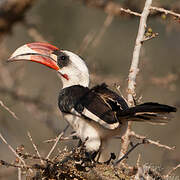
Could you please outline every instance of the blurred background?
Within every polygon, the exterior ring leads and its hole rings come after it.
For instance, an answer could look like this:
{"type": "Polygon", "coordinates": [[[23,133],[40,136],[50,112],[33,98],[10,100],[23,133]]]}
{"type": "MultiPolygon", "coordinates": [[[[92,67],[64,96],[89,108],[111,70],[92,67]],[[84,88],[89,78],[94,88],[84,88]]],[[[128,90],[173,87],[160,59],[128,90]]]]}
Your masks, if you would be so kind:
{"type": "MultiPolygon", "coordinates": [[[[52,144],[43,143],[46,140],[54,138],[64,129],[67,124],[62,118],[57,105],[58,94],[61,87],[61,82],[54,71],[39,64],[23,62],[15,63],[10,64],[6,62],[15,49],[24,44],[35,41],[47,41],[55,46],[75,52],[81,55],[85,60],[89,68],[91,76],[91,87],[99,83],[106,82],[114,91],[118,85],[121,93],[125,98],[127,95],[127,80],[132,57],[133,50],[138,29],[139,17],[131,16],[127,14],[122,14],[118,16],[108,15],[102,8],[109,1],[99,0],[102,7],[95,7],[87,1],[63,0],[55,0],[51,1],[45,0],[34,0],[30,1],[16,0],[0,0],[0,101],[11,110],[15,113],[18,119],[15,119],[4,107],[0,106],[0,132],[7,141],[14,149],[21,144],[25,145],[25,150],[30,153],[35,153],[27,133],[29,131],[42,156],[46,156],[51,148],[52,144]],[[12,3],[20,3],[20,6],[16,6],[12,3]]],[[[139,71],[136,90],[138,99],[141,96],[141,102],[151,101],[163,103],[180,107],[180,44],[180,25],[178,21],[172,17],[161,14],[153,14],[148,21],[148,27],[159,36],[144,43],[141,52],[139,71]]],[[[141,123],[133,123],[133,130],[142,135],[170,146],[176,146],[175,150],[171,151],[151,145],[144,145],[139,147],[130,154],[128,161],[130,165],[134,165],[140,153],[141,155],[141,163],[149,163],[157,166],[161,166],[164,172],[180,163],[180,122],[179,118],[180,112],[177,112],[174,119],[164,126],[160,126],[141,123]]],[[[129,1],[117,0],[113,2],[125,8],[129,8],[134,11],[141,12],[144,5],[144,1],[129,1]]],[[[0,159],[10,162],[14,162],[15,156],[0,139],[0,159]]],[[[16,179],[17,169],[0,167],[0,179],[16,179]]],[[[158,0],[153,6],[165,7],[176,10],[180,9],[180,2],[176,1],[162,1],[158,0]]],[[[70,149],[77,143],[73,141],[64,141],[58,144],[58,148],[62,149],[66,146],[70,149]]],[[[116,140],[114,146],[118,146],[121,140],[116,140]]],[[[180,175],[180,170],[176,170],[176,175],[180,175]]],[[[73,130],[69,129],[68,134],[73,130]]]]}

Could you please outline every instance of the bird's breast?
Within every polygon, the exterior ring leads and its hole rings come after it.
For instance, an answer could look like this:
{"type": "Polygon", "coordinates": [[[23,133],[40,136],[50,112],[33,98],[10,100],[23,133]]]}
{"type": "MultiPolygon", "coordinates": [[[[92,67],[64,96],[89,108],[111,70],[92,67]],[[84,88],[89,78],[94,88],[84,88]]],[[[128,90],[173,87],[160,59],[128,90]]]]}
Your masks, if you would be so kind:
{"type": "Polygon", "coordinates": [[[69,123],[76,132],[77,136],[84,142],[86,140],[85,146],[88,151],[95,151],[99,150],[99,149],[101,142],[99,133],[97,129],[84,119],[74,115],[69,114],[65,114],[64,117],[69,123]]]}

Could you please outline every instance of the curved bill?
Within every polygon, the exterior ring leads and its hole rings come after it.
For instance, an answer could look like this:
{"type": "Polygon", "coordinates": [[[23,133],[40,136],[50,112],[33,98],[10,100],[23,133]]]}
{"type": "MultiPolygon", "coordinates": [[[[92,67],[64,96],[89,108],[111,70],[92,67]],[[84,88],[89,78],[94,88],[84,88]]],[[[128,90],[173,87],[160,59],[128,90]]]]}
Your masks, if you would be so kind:
{"type": "Polygon", "coordinates": [[[59,48],[56,47],[48,43],[36,42],[32,43],[29,43],[22,46],[15,50],[15,51],[8,60],[8,62],[19,61],[26,60],[35,62],[46,65],[47,66],[53,69],[58,70],[59,70],[59,66],[57,64],[57,54],[56,56],[53,52],[59,51],[59,48]]]}

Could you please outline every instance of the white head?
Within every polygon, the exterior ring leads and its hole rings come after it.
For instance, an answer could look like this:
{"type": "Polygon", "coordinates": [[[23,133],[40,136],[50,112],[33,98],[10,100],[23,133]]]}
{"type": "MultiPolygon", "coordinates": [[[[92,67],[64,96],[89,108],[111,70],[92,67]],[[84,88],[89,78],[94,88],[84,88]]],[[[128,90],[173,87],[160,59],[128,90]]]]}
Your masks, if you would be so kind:
{"type": "Polygon", "coordinates": [[[47,43],[42,43],[36,42],[34,43],[30,43],[22,46],[15,51],[10,58],[9,61],[28,60],[43,64],[57,71],[61,76],[63,87],[64,88],[75,85],[81,85],[85,87],[89,86],[89,74],[88,69],[85,63],[81,57],[69,51],[64,50],[60,50],[60,49],[52,45],[47,43]]]}
{"type": "Polygon", "coordinates": [[[59,54],[59,58],[57,55],[57,64],[58,64],[60,68],[58,71],[61,75],[61,77],[63,84],[63,88],[68,87],[74,85],[81,85],[85,87],[88,87],[89,83],[89,74],[88,69],[85,63],[81,57],[69,51],[63,50],[62,49],[60,56],[59,54]],[[67,63],[64,63],[65,60],[67,63]],[[63,58],[64,60],[62,60],[63,58]]]}

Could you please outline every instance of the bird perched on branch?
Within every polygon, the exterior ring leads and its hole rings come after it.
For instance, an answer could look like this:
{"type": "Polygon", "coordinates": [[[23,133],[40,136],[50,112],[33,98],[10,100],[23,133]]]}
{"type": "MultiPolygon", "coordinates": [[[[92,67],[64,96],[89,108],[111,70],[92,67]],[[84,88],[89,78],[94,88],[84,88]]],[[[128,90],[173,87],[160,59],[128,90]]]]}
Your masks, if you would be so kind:
{"type": "Polygon", "coordinates": [[[129,107],[124,98],[119,95],[108,88],[109,87],[105,84],[98,85],[92,88],[88,88],[89,84],[89,74],[87,66],[81,57],[69,51],[60,49],[50,44],[46,43],[35,42],[24,45],[20,47],[13,53],[9,59],[9,61],[19,61],[23,60],[32,61],[43,64],[55,70],[60,76],[62,81],[63,87],[60,91],[59,96],[58,103],[60,111],[62,112],[64,117],[76,132],[77,136],[85,143],[86,150],[91,153],[96,152],[98,155],[98,161],[105,161],[108,159],[109,155],[106,149],[109,140],[116,136],[122,136],[125,132],[129,121],[136,121],[158,123],[165,123],[169,120],[168,115],[171,112],[176,112],[176,108],[171,106],[152,102],[143,103],[134,107],[129,107]]]}

